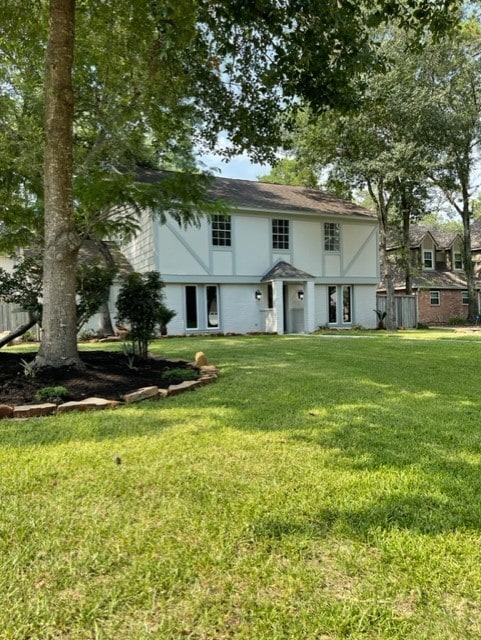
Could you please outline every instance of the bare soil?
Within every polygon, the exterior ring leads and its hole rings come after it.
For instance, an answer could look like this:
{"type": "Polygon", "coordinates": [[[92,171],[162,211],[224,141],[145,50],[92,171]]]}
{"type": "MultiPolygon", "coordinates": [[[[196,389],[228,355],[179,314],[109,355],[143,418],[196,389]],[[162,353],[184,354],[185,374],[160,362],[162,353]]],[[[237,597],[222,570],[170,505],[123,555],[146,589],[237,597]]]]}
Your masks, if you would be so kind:
{"type": "Polygon", "coordinates": [[[136,359],[131,369],[124,353],[95,350],[81,352],[81,359],[85,365],[85,370],[81,371],[68,367],[57,369],[42,369],[33,376],[25,375],[26,369],[22,362],[33,362],[36,352],[17,353],[6,351],[0,351],[0,404],[16,405],[39,402],[35,397],[37,391],[46,387],[63,386],[68,390],[68,396],[64,400],[79,400],[89,397],[100,397],[119,401],[123,395],[141,387],[155,385],[161,388],[166,388],[171,384],[179,383],[184,379],[181,375],[177,378],[168,372],[174,369],[193,368],[190,364],[184,361],[172,361],[159,358],[136,359]]]}

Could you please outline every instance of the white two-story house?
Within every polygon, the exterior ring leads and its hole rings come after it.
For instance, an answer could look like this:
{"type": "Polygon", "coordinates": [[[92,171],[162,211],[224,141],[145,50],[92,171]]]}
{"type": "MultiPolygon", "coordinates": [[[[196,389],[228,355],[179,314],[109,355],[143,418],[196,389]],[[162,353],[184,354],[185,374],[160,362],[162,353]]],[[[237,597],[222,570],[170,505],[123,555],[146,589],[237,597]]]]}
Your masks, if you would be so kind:
{"type": "MultiPolygon", "coordinates": [[[[228,214],[205,218],[199,227],[181,228],[171,217],[163,224],[150,212],[145,212],[141,224],[141,233],[122,250],[135,271],[158,270],[165,283],[166,305],[177,313],[168,328],[169,334],[271,332],[280,334],[311,332],[320,326],[349,327],[356,325],[375,328],[376,289],[379,279],[377,216],[370,211],[321,191],[304,188],[239,180],[215,178],[210,188],[210,196],[228,203],[228,214]]],[[[144,179],[156,180],[155,174],[149,173],[144,179]]]]}

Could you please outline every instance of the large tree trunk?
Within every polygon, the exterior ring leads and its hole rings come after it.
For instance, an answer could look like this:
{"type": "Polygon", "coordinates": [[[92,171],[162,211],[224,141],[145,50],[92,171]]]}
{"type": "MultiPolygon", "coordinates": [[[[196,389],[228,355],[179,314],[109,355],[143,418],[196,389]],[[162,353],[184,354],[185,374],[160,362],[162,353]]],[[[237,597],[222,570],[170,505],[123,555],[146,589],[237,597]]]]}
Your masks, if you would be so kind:
{"type": "Polygon", "coordinates": [[[412,273],[410,255],[410,225],[411,217],[409,208],[407,204],[406,197],[405,188],[402,189],[401,196],[402,222],[402,234],[403,240],[402,245],[403,259],[403,263],[405,275],[405,291],[406,295],[412,295],[412,273]]]}
{"type": "Polygon", "coordinates": [[[72,178],[73,172],[73,123],[74,103],[72,79],[75,27],[75,0],[50,0],[49,15],[49,32],[46,54],[45,91],[45,157],[44,161],[45,213],[45,242],[43,272],[43,293],[42,340],[36,363],[38,367],[46,366],[57,367],[68,365],[82,366],[77,350],[75,293],[76,285],[76,269],[79,240],[74,227],[72,178]]]}
{"type": "Polygon", "coordinates": [[[466,278],[468,291],[468,322],[475,324],[479,312],[476,285],[476,281],[471,249],[471,233],[470,224],[471,218],[468,199],[466,199],[463,209],[462,220],[463,218],[463,258],[464,270],[466,278]]]}
{"type": "Polygon", "coordinates": [[[395,295],[395,289],[392,268],[392,263],[388,254],[387,246],[388,244],[388,213],[389,203],[384,191],[384,185],[381,178],[375,191],[373,184],[368,179],[367,184],[368,190],[373,200],[376,204],[377,214],[379,226],[379,253],[381,276],[381,282],[383,282],[386,290],[386,317],[384,323],[387,330],[396,330],[395,295]]]}

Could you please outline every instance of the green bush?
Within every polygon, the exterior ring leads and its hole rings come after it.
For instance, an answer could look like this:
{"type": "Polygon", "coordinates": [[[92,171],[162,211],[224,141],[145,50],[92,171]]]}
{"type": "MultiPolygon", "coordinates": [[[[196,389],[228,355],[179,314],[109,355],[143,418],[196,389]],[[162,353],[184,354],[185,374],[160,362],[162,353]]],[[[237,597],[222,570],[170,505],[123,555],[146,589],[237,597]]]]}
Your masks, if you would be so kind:
{"type": "Polygon", "coordinates": [[[35,394],[35,399],[40,402],[47,402],[58,403],[63,401],[69,394],[68,390],[62,386],[55,386],[51,387],[45,387],[38,390],[35,394]]]}
{"type": "Polygon", "coordinates": [[[462,317],[456,316],[455,316],[448,319],[448,325],[453,326],[465,325],[467,323],[467,319],[462,317]]]}
{"type": "Polygon", "coordinates": [[[171,368],[173,369],[168,369],[162,374],[162,378],[165,383],[172,384],[177,384],[183,382],[183,381],[194,380],[198,378],[198,372],[191,368],[171,368]]]}
{"type": "Polygon", "coordinates": [[[136,272],[129,274],[124,280],[117,299],[117,321],[121,324],[126,322],[129,326],[129,338],[132,344],[133,352],[143,357],[148,357],[148,343],[153,338],[156,327],[162,330],[166,323],[175,315],[174,311],[167,309],[163,303],[164,297],[163,292],[164,284],[158,272],[154,271],[143,274],[136,272]]]}

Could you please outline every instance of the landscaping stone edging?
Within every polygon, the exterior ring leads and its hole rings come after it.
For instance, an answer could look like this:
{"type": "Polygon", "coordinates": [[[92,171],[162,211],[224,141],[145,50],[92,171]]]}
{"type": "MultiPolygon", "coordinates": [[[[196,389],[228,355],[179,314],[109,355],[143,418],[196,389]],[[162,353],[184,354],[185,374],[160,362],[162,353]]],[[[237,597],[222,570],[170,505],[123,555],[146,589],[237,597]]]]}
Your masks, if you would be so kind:
{"type": "Polygon", "coordinates": [[[199,379],[186,381],[176,385],[171,385],[166,389],[155,386],[143,387],[122,396],[122,401],[93,397],[78,401],[70,401],[57,405],[53,403],[14,405],[0,404],[0,419],[9,418],[25,419],[35,417],[40,417],[67,413],[74,411],[86,411],[112,409],[148,400],[159,400],[171,396],[176,396],[186,392],[216,381],[219,374],[218,368],[213,365],[204,364],[198,367],[197,361],[197,353],[194,365],[199,368],[201,374],[199,379]]]}

